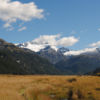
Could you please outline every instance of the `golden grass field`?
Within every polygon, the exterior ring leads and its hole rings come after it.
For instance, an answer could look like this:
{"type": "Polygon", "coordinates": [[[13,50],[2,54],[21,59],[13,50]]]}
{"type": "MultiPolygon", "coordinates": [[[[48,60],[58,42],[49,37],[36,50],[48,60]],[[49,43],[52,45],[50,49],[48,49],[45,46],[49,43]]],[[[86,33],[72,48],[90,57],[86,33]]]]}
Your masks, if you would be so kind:
{"type": "Polygon", "coordinates": [[[0,100],[100,100],[100,77],[96,76],[39,76],[35,75],[31,76],[23,76],[5,75],[0,75],[0,100]]]}

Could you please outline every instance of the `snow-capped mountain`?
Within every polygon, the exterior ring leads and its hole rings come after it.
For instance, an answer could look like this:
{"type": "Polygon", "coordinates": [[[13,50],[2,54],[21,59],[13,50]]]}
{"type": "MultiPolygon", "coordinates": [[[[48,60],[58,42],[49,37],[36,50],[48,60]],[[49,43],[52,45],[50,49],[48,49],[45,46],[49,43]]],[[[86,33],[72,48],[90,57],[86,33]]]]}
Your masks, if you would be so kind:
{"type": "Polygon", "coordinates": [[[53,64],[55,64],[60,61],[66,59],[66,55],[65,57],[62,52],[58,49],[59,50],[56,50],[50,46],[45,47],[44,49],[42,49],[38,52],[36,53],[42,57],[46,58],[47,59],[53,64]]]}
{"type": "Polygon", "coordinates": [[[57,52],[61,52],[62,54],[66,53],[70,51],[68,48],[62,47],[58,49],[57,52]]]}
{"type": "Polygon", "coordinates": [[[19,48],[24,48],[29,49],[33,51],[37,54],[43,58],[45,58],[51,63],[64,74],[84,74],[90,72],[94,70],[100,66],[100,48],[88,48],[81,50],[73,51],[75,50],[69,50],[69,49],[64,47],[58,48],[56,46],[52,45],[49,44],[45,42],[46,43],[37,43],[33,41],[31,42],[27,42],[22,44],[17,44],[17,46],[21,47],[19,48]]]}
{"type": "Polygon", "coordinates": [[[17,44],[18,47],[22,48],[26,48],[31,50],[35,52],[37,52],[46,47],[44,45],[40,45],[34,44],[30,42],[25,42],[27,43],[17,44]]]}
{"type": "Polygon", "coordinates": [[[35,52],[39,52],[40,50],[44,49],[49,46],[56,51],[59,50],[54,46],[52,46],[48,44],[39,44],[32,42],[25,42],[27,43],[17,44],[16,45],[21,48],[26,48],[31,50],[35,52]]]}
{"type": "Polygon", "coordinates": [[[58,48],[55,46],[54,46],[47,44],[39,44],[32,42],[25,42],[27,43],[17,44],[18,47],[22,48],[26,48],[31,50],[37,53],[38,55],[47,59],[53,64],[54,64],[64,59],[66,59],[66,55],[65,57],[64,53],[69,51],[69,49],[67,48],[61,47],[63,48],[58,48]]]}
{"type": "Polygon", "coordinates": [[[22,48],[26,48],[31,50],[35,52],[38,52],[42,50],[47,50],[45,49],[51,48],[57,52],[65,53],[66,52],[71,51],[69,49],[64,47],[58,48],[56,46],[48,44],[49,43],[39,44],[35,43],[34,41],[32,41],[28,42],[19,44],[15,44],[19,47],[22,48]]]}
{"type": "Polygon", "coordinates": [[[67,52],[64,53],[65,56],[71,56],[71,55],[75,56],[83,54],[86,55],[92,55],[100,53],[100,48],[86,48],[82,50],[73,51],[75,50],[71,51],[71,50],[67,52]]]}
{"type": "Polygon", "coordinates": [[[80,50],[75,51],[73,50],[69,50],[69,49],[64,47],[58,48],[56,46],[48,44],[49,43],[40,43],[42,44],[35,42],[37,41],[32,40],[34,41],[32,41],[20,44],[16,44],[18,47],[23,48],[29,49],[35,52],[42,52],[46,51],[46,53],[48,49],[50,51],[51,48],[51,51],[58,53],[58,52],[64,55],[65,56],[75,56],[83,54],[90,55],[91,53],[91,55],[95,54],[100,53],[100,48],[87,48],[80,50]]]}

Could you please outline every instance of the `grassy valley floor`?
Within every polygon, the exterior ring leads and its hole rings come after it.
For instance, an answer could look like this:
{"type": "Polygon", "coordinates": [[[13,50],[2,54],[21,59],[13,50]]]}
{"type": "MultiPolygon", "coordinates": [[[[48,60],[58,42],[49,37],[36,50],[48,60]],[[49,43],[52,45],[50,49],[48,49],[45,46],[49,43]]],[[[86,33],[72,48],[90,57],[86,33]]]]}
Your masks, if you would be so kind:
{"type": "Polygon", "coordinates": [[[0,75],[0,100],[100,100],[100,77],[98,76],[37,76],[39,75],[28,76],[4,75],[0,75]]]}

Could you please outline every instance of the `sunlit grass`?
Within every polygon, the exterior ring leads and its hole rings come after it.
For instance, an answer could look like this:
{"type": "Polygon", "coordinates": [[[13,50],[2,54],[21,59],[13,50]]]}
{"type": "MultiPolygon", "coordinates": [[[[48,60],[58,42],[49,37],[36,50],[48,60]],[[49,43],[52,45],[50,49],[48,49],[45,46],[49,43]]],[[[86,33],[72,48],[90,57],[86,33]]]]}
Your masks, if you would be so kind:
{"type": "Polygon", "coordinates": [[[100,100],[100,77],[98,76],[35,76],[37,75],[31,76],[22,76],[4,75],[0,75],[0,100],[100,100]]]}

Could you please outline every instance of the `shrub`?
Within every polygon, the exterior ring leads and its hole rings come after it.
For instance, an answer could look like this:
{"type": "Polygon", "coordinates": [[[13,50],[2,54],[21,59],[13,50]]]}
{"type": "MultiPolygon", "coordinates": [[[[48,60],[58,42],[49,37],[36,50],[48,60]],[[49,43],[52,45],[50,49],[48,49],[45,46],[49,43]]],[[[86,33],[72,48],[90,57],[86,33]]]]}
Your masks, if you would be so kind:
{"type": "Polygon", "coordinates": [[[76,78],[73,78],[66,80],[71,83],[77,81],[77,79],[76,78]]]}
{"type": "Polygon", "coordinates": [[[69,89],[68,94],[68,100],[73,100],[73,97],[72,99],[73,95],[73,90],[71,89],[69,89]]]}
{"type": "Polygon", "coordinates": [[[82,91],[81,92],[78,88],[77,93],[78,99],[80,100],[84,98],[82,91]]]}
{"type": "Polygon", "coordinates": [[[99,91],[100,91],[100,88],[97,88],[94,90],[99,91]]]}

